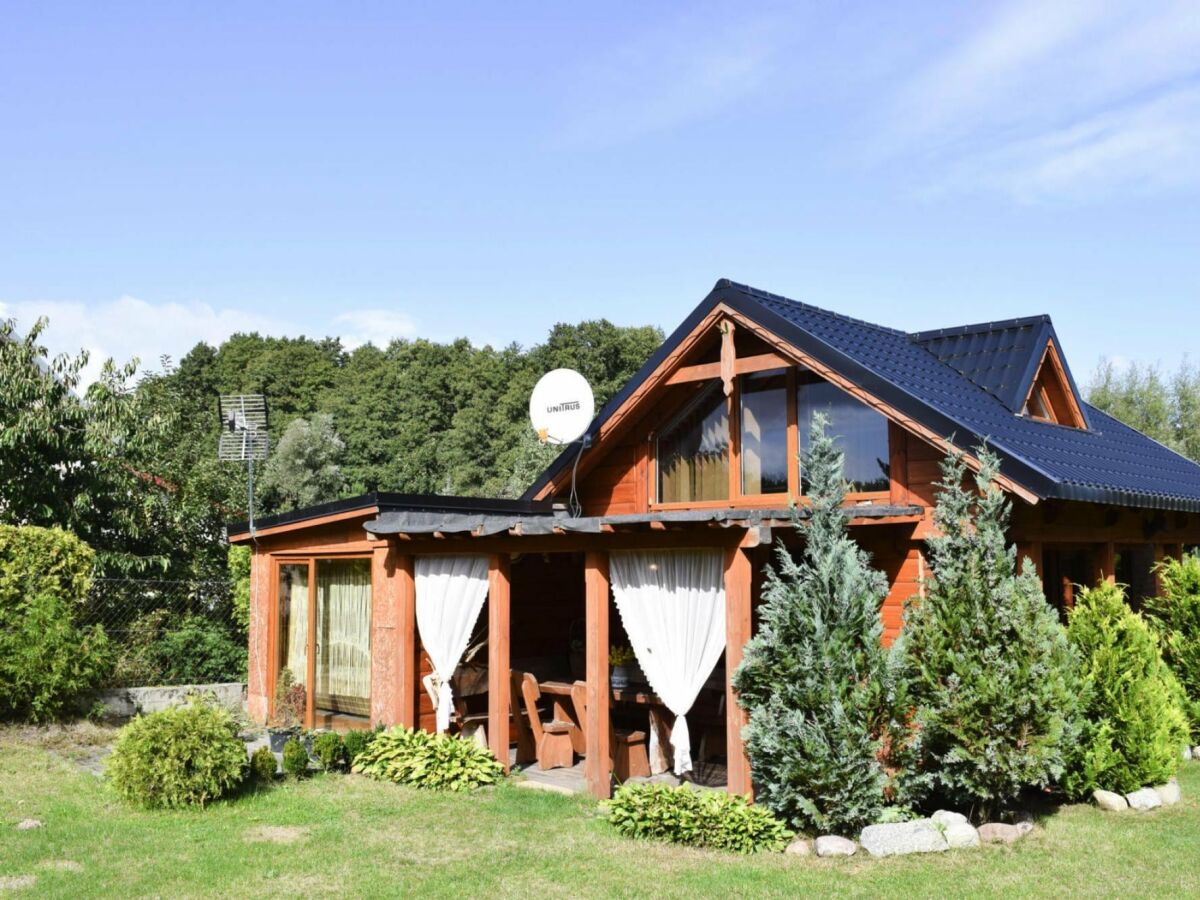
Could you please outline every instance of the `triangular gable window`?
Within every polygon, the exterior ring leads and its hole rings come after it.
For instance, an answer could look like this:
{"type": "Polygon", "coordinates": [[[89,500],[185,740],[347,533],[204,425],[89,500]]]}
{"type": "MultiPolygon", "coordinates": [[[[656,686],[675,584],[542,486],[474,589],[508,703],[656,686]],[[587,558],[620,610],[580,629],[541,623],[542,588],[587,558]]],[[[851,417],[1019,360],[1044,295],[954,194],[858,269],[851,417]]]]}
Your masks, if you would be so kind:
{"type": "Polygon", "coordinates": [[[1022,414],[1034,419],[1071,427],[1083,429],[1087,427],[1082,411],[1068,380],[1054,341],[1049,341],[1033,381],[1022,414]]]}

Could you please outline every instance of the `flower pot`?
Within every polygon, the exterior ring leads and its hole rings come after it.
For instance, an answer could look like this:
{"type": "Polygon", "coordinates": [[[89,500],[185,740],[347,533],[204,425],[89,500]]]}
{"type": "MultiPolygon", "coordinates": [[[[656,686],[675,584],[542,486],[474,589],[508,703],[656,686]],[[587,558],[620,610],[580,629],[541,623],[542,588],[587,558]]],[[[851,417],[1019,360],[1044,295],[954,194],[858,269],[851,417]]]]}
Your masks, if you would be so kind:
{"type": "Polygon", "coordinates": [[[268,730],[268,737],[270,750],[274,753],[282,753],[283,748],[287,741],[298,734],[298,729],[292,728],[280,729],[272,728],[268,730]]]}
{"type": "Polygon", "coordinates": [[[625,665],[621,666],[613,666],[610,671],[610,684],[612,688],[620,689],[629,687],[635,676],[635,667],[630,665],[625,665]]]}

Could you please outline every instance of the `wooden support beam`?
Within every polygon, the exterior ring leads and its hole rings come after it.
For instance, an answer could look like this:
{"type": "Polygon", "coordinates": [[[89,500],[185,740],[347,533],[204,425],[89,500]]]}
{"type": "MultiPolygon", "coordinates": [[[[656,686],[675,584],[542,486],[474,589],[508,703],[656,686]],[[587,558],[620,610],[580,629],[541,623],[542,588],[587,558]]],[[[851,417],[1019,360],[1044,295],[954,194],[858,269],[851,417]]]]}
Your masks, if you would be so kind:
{"type": "Polygon", "coordinates": [[[752,566],[749,554],[743,548],[733,548],[726,551],[725,569],[726,633],[725,667],[726,677],[726,749],[728,772],[727,789],[730,794],[752,796],[752,787],[750,765],[745,750],[742,732],[749,718],[738,702],[737,694],[732,685],[732,676],[742,660],[744,646],[751,636],[752,622],[752,566]]]}
{"type": "Polygon", "coordinates": [[[734,323],[727,319],[721,323],[720,374],[725,395],[731,397],[734,391],[734,383],[736,376],[736,351],[734,335],[735,329],[734,323]]]}
{"type": "Polygon", "coordinates": [[[396,595],[397,675],[398,682],[397,689],[398,700],[396,710],[399,724],[406,728],[416,728],[418,723],[417,702],[420,664],[417,649],[415,599],[415,558],[410,554],[396,554],[395,561],[396,595]]]}
{"type": "Polygon", "coordinates": [[[1116,566],[1116,555],[1114,542],[1109,541],[1098,546],[1097,576],[1095,580],[1097,584],[1102,581],[1106,581],[1111,584],[1116,584],[1115,570],[1116,566]]]}
{"type": "MultiPolygon", "coordinates": [[[[735,375],[746,374],[793,366],[792,360],[777,353],[772,352],[752,356],[736,358],[731,369],[735,375]]],[[[714,380],[722,377],[722,362],[692,365],[678,368],[664,381],[668,386],[693,382],[714,380]]]]}
{"type": "Polygon", "coordinates": [[[488,740],[491,751],[507,772],[509,768],[510,685],[511,681],[510,652],[510,559],[508,554],[493,554],[489,560],[488,621],[488,740]]]}
{"type": "Polygon", "coordinates": [[[1024,572],[1027,559],[1032,563],[1034,573],[1040,576],[1042,571],[1042,543],[1035,541],[1027,541],[1017,543],[1018,565],[1019,571],[1024,572]]]}
{"type": "Polygon", "coordinates": [[[307,636],[306,659],[306,697],[305,728],[312,729],[315,725],[316,656],[317,612],[317,602],[318,592],[316,580],[316,562],[310,559],[308,566],[307,636]]]}
{"type": "Polygon", "coordinates": [[[392,726],[401,723],[403,701],[401,688],[402,662],[398,593],[400,579],[396,567],[398,554],[393,542],[380,540],[372,553],[370,640],[370,722],[392,726]]]}
{"type": "Polygon", "coordinates": [[[586,552],[585,557],[585,603],[587,708],[585,772],[589,791],[596,798],[605,799],[611,796],[610,697],[609,674],[609,575],[607,554],[602,552],[586,552]]]}

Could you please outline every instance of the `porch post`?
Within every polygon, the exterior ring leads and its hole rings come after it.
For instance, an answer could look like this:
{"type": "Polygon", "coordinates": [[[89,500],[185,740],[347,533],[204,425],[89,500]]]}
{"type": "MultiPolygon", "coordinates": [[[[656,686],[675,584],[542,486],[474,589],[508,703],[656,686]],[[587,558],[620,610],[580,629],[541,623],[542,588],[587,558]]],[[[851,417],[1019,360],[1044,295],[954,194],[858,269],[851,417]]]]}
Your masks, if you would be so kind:
{"type": "Polygon", "coordinates": [[[309,590],[307,608],[306,690],[305,728],[312,729],[315,725],[316,636],[317,632],[317,604],[318,588],[316,578],[316,563],[310,559],[308,566],[308,578],[309,590]]]}
{"type": "Polygon", "coordinates": [[[401,658],[398,591],[399,577],[396,564],[398,555],[391,541],[382,541],[373,548],[371,583],[372,592],[370,630],[370,722],[393,726],[401,721],[401,658]]]}
{"type": "Polygon", "coordinates": [[[609,574],[607,553],[601,552],[586,552],[585,558],[586,677],[587,691],[585,773],[590,794],[603,800],[611,795],[611,776],[609,658],[609,574]]]}
{"type": "Polygon", "coordinates": [[[417,688],[419,673],[419,661],[416,648],[415,581],[415,560],[411,554],[396,554],[394,558],[396,586],[396,630],[397,662],[396,671],[398,695],[396,709],[397,723],[406,728],[412,729],[418,726],[417,703],[417,688]]]}
{"type": "Polygon", "coordinates": [[[1116,580],[1115,572],[1116,558],[1115,545],[1112,541],[1103,543],[1099,547],[1099,553],[1098,570],[1095,582],[1106,581],[1111,584],[1115,584],[1116,580]]]}
{"type": "Polygon", "coordinates": [[[489,562],[488,621],[488,739],[490,749],[507,772],[509,768],[510,664],[510,558],[506,552],[491,555],[489,562]]]}
{"type": "Polygon", "coordinates": [[[748,720],[747,713],[740,707],[732,682],[733,673],[742,661],[744,646],[751,636],[751,586],[752,566],[748,551],[741,546],[726,550],[725,569],[726,633],[725,666],[726,676],[726,740],[728,773],[727,789],[730,794],[752,796],[750,764],[745,752],[742,730],[748,720]]]}

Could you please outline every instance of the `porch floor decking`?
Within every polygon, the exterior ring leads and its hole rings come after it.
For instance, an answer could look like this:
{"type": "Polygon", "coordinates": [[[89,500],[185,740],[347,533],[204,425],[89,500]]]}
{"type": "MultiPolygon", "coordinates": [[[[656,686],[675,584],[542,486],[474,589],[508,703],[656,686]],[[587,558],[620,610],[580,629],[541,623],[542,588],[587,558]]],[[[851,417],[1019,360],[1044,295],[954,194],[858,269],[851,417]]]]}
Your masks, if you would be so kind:
{"type": "MultiPolygon", "coordinates": [[[[572,766],[545,770],[539,769],[535,763],[519,766],[515,765],[515,751],[509,756],[512,763],[512,773],[541,788],[562,793],[587,793],[585,761],[581,760],[572,766]]],[[[727,783],[727,770],[725,765],[712,762],[696,762],[692,773],[686,782],[702,788],[718,790],[725,790],[727,783]]],[[[631,783],[660,783],[679,785],[685,781],[668,772],[643,778],[630,779],[631,783]]]]}

